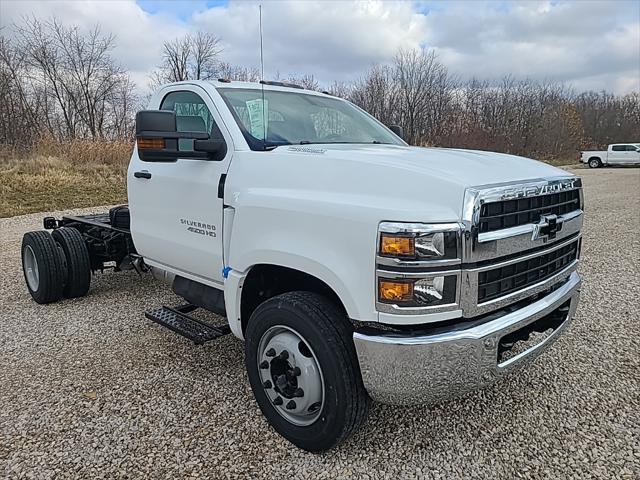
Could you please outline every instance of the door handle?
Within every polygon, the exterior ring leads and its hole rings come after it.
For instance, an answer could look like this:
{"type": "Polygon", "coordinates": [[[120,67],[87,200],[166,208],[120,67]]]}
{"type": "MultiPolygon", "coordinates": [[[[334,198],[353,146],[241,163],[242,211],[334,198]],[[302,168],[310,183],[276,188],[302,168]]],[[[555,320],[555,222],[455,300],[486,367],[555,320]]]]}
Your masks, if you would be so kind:
{"type": "Polygon", "coordinates": [[[150,172],[146,171],[138,171],[133,173],[135,178],[151,179],[152,175],[150,172]]]}

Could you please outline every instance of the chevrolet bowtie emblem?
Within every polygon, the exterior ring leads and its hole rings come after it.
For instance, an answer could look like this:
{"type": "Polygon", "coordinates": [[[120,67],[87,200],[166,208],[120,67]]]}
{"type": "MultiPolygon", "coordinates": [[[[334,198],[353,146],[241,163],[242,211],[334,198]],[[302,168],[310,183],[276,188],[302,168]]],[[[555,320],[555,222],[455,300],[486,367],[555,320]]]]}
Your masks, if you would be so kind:
{"type": "Polygon", "coordinates": [[[533,240],[542,239],[546,240],[555,238],[557,233],[562,229],[563,223],[563,219],[554,214],[555,215],[542,215],[540,221],[534,225],[534,229],[532,238],[533,240]]]}

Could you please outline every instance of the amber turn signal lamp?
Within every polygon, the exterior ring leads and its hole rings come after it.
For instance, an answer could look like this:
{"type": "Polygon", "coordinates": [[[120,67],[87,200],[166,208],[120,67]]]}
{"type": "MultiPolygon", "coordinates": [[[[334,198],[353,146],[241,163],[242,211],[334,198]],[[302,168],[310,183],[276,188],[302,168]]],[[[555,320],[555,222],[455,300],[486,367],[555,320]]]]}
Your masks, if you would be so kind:
{"type": "Polygon", "coordinates": [[[395,301],[393,302],[404,301],[411,301],[413,298],[413,282],[403,282],[381,279],[379,279],[378,288],[380,301],[386,302],[395,301]]]}
{"type": "Polygon", "coordinates": [[[383,233],[380,240],[380,255],[399,256],[415,256],[415,249],[414,238],[388,235],[383,233]]]}
{"type": "Polygon", "coordinates": [[[162,138],[137,138],[137,145],[139,149],[149,149],[160,150],[165,148],[165,140],[162,138]]]}

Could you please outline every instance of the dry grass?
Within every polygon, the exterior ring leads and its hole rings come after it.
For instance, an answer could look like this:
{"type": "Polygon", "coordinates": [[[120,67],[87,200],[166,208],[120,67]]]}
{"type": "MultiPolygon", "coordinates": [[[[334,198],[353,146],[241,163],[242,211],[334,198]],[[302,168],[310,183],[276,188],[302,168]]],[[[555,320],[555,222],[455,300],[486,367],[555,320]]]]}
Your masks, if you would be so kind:
{"type": "Polygon", "coordinates": [[[0,217],[7,217],[34,212],[93,206],[126,202],[126,170],[131,152],[132,144],[128,142],[99,142],[85,141],[59,142],[48,139],[42,139],[28,152],[18,152],[0,148],[0,217]]]}

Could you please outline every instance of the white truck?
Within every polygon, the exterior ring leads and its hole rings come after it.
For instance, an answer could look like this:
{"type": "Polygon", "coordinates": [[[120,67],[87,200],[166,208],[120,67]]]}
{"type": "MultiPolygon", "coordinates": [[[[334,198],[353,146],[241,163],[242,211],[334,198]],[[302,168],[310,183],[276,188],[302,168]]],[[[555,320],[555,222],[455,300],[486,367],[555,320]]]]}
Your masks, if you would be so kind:
{"type": "Polygon", "coordinates": [[[400,127],[387,128],[361,109],[342,99],[276,82],[246,83],[223,80],[184,82],[163,86],[136,117],[136,142],[128,172],[128,204],[100,214],[44,218],[44,231],[25,233],[21,252],[27,289],[36,302],[45,303],[86,295],[93,272],[134,268],[167,280],[186,305],[151,308],[146,317],[200,344],[231,332],[245,343],[245,367],[257,402],[271,426],[294,444],[309,451],[325,451],[345,439],[364,422],[371,400],[402,405],[439,402],[490,384],[528,362],[554,342],[569,323],[576,309],[581,281],[576,271],[581,247],[583,200],[581,178],[537,161],[504,154],[468,150],[410,147],[402,140],[400,127]],[[212,325],[189,314],[198,307],[226,316],[225,325],[212,325]]]}
{"type": "Polygon", "coordinates": [[[630,143],[610,144],[606,151],[582,151],[580,161],[583,163],[588,164],[590,168],[597,168],[609,165],[618,165],[622,166],[629,165],[636,165],[640,164],[640,143],[630,143]]]}

